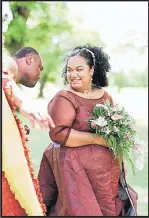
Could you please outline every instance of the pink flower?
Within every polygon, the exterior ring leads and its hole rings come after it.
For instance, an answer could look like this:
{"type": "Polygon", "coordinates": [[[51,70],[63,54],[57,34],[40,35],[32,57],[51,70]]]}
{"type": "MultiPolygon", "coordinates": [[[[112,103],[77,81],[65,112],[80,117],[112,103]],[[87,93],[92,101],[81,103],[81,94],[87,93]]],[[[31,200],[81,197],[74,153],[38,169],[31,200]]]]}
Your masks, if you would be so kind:
{"type": "Polygon", "coordinates": [[[139,151],[141,150],[141,148],[139,144],[135,144],[133,148],[134,150],[139,151]]]}
{"type": "Polygon", "coordinates": [[[118,104],[116,103],[115,102],[112,108],[113,111],[117,111],[118,109],[118,104]]]}
{"type": "Polygon", "coordinates": [[[115,102],[113,103],[114,107],[118,107],[118,103],[115,102]]]}
{"type": "Polygon", "coordinates": [[[114,106],[112,109],[115,113],[117,111],[117,107],[114,106]]]}
{"type": "Polygon", "coordinates": [[[92,121],[91,124],[92,127],[95,127],[96,126],[96,122],[94,121],[92,121]]]}
{"type": "Polygon", "coordinates": [[[121,115],[115,114],[112,116],[111,115],[112,120],[116,120],[114,121],[121,119],[123,117],[121,115]]]}
{"type": "Polygon", "coordinates": [[[130,136],[127,132],[124,137],[125,139],[129,139],[130,137],[130,136]]]}
{"type": "Polygon", "coordinates": [[[136,131],[136,130],[135,126],[130,126],[131,129],[135,131],[136,131]]]}

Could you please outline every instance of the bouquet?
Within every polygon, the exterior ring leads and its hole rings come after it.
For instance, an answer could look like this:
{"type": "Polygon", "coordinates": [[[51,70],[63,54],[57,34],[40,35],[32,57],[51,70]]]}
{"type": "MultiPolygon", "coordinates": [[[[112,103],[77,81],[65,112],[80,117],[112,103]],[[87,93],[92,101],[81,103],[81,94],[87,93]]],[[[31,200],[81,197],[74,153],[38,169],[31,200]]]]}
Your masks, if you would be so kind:
{"type": "Polygon", "coordinates": [[[134,175],[135,173],[134,163],[132,155],[135,156],[139,149],[139,145],[138,140],[136,136],[135,124],[136,124],[134,119],[124,110],[124,108],[115,103],[112,107],[108,99],[106,99],[105,104],[96,104],[96,105],[93,110],[92,117],[90,117],[87,121],[88,124],[91,131],[100,136],[107,142],[109,149],[113,150],[114,156],[115,158],[119,160],[120,166],[121,167],[122,167],[122,163],[123,159],[124,159],[128,160],[131,164],[134,175]]]}

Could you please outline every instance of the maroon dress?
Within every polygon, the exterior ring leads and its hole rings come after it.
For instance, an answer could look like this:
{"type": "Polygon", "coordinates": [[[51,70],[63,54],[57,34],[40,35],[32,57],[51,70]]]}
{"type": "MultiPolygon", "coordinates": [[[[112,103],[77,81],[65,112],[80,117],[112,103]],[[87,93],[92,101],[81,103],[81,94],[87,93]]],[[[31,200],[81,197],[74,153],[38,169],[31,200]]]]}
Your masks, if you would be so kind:
{"type": "Polygon", "coordinates": [[[48,106],[48,111],[57,127],[53,129],[49,132],[52,142],[44,152],[39,171],[39,181],[42,195],[43,195],[44,202],[49,210],[48,215],[51,216],[119,216],[122,211],[123,205],[123,201],[118,196],[120,169],[118,161],[114,159],[113,152],[107,148],[103,146],[93,144],[74,148],[66,147],[64,146],[68,138],[72,128],[76,130],[89,132],[89,129],[86,120],[91,116],[93,108],[96,104],[104,104],[104,100],[108,98],[112,104],[112,99],[104,89],[104,95],[98,99],[87,99],[80,97],[69,91],[64,90],[57,93],[48,106]]]}

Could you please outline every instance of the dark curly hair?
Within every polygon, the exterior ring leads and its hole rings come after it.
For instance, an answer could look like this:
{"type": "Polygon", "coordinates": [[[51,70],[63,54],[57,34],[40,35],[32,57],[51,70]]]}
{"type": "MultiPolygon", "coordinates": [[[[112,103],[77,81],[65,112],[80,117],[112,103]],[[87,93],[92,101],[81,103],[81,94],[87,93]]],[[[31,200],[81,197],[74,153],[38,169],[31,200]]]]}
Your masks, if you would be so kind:
{"type": "Polygon", "coordinates": [[[73,49],[66,57],[65,60],[65,64],[62,72],[62,76],[64,79],[64,84],[66,84],[68,83],[67,78],[67,64],[70,57],[77,56],[81,56],[85,58],[87,63],[88,64],[90,68],[94,67],[94,71],[92,83],[93,86],[99,88],[108,86],[108,82],[107,73],[111,68],[110,64],[109,63],[109,56],[104,52],[103,52],[102,48],[96,46],[92,46],[88,44],[85,45],[79,46],[78,46],[73,49]]]}

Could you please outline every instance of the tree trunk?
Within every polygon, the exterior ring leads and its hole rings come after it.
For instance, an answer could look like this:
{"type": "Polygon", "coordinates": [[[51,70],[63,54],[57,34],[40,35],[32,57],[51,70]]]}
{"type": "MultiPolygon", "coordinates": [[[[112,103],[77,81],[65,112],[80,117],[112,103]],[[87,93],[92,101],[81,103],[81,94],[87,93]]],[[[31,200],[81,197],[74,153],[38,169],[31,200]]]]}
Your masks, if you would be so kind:
{"type": "Polygon", "coordinates": [[[38,96],[39,98],[43,98],[43,91],[45,84],[47,80],[48,75],[45,74],[40,81],[40,90],[38,96]]]}

